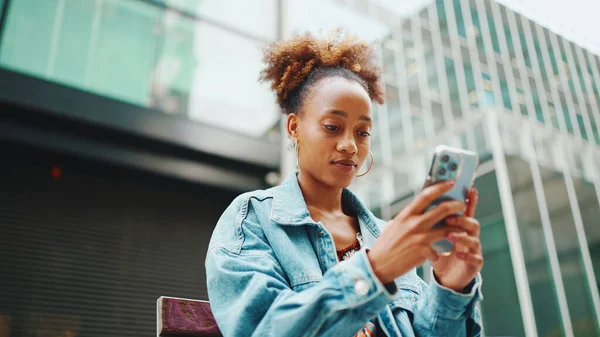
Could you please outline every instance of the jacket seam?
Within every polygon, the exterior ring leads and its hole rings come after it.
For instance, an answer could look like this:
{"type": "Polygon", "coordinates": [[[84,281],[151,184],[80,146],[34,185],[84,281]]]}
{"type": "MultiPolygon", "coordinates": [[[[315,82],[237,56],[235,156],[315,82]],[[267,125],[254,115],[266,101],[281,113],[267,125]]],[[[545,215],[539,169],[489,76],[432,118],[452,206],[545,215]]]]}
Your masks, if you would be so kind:
{"type": "Polygon", "coordinates": [[[264,196],[261,198],[254,195],[250,195],[244,199],[237,214],[235,224],[235,231],[238,232],[238,240],[235,242],[239,245],[235,249],[235,254],[240,255],[242,251],[245,240],[245,234],[243,228],[243,223],[246,219],[248,215],[249,204],[252,199],[254,199],[261,202],[267,199],[272,198],[272,196],[264,196]]]}

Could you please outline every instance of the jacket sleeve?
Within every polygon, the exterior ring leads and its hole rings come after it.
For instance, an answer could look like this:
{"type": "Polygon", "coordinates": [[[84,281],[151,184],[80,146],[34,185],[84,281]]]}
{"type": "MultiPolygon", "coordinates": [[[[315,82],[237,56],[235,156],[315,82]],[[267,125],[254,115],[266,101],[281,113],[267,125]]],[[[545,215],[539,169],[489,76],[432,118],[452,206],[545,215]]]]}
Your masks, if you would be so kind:
{"type": "Polygon", "coordinates": [[[375,317],[389,303],[395,298],[374,275],[369,263],[364,249],[349,259],[337,264],[326,272],[318,283],[299,291],[291,289],[285,273],[266,239],[257,218],[249,211],[235,212],[230,209],[221,217],[213,234],[205,262],[208,294],[212,310],[219,327],[225,337],[262,336],[352,336],[371,318],[375,317]]]}
{"type": "Polygon", "coordinates": [[[464,293],[460,293],[440,285],[435,279],[432,272],[430,285],[428,286],[423,281],[421,295],[414,307],[414,317],[413,326],[416,336],[422,337],[429,336],[464,336],[473,337],[481,335],[481,319],[479,311],[476,305],[482,298],[481,291],[481,286],[482,282],[480,273],[466,288],[464,293]]]}

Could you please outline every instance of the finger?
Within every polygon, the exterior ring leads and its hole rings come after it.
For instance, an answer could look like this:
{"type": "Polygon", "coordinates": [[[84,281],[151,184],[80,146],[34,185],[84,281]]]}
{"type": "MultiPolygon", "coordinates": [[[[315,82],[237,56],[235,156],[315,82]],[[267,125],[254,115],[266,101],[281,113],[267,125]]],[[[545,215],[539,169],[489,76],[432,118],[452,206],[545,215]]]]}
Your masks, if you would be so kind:
{"type": "Polygon", "coordinates": [[[450,227],[445,226],[440,228],[433,229],[423,234],[424,243],[428,246],[435,242],[442,240],[447,239],[450,234],[455,233],[462,233],[466,234],[463,229],[450,227]]]}
{"type": "Polygon", "coordinates": [[[414,214],[414,215],[423,213],[436,199],[440,197],[445,193],[451,190],[455,183],[454,181],[445,181],[447,182],[438,183],[428,187],[422,190],[416,197],[405,209],[402,213],[406,215],[410,214],[414,214]]]}
{"type": "Polygon", "coordinates": [[[469,192],[467,205],[467,209],[465,213],[466,216],[470,217],[474,217],[477,204],[478,200],[478,191],[476,188],[472,188],[469,192]]]}
{"type": "Polygon", "coordinates": [[[484,262],[483,256],[479,254],[473,254],[457,253],[457,258],[458,258],[465,261],[472,269],[479,271],[482,269],[484,262]]]}
{"type": "Polygon", "coordinates": [[[455,233],[457,232],[448,234],[448,240],[455,244],[455,251],[463,253],[467,253],[471,252],[479,255],[481,247],[479,239],[475,237],[470,236],[466,233],[455,233]]]}
{"type": "Polygon", "coordinates": [[[472,236],[479,237],[480,235],[480,224],[478,220],[474,218],[465,216],[451,216],[447,218],[446,217],[445,221],[449,226],[462,228],[463,229],[472,236]]]}
{"type": "Polygon", "coordinates": [[[431,262],[436,262],[439,258],[439,254],[435,251],[433,249],[429,248],[429,251],[427,259],[431,262]]]}
{"type": "Polygon", "coordinates": [[[420,222],[418,226],[421,229],[428,229],[439,222],[452,215],[465,211],[466,207],[465,203],[458,201],[454,200],[452,201],[446,201],[439,204],[432,209],[428,211],[421,216],[419,220],[420,222]]]}

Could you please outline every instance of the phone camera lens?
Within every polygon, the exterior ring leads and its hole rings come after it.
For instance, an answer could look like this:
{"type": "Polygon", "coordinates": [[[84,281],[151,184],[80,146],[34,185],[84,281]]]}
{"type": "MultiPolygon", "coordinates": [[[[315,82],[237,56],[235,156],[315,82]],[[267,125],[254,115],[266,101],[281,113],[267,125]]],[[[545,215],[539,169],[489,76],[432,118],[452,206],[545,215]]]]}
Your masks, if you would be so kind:
{"type": "Polygon", "coordinates": [[[450,168],[451,171],[455,171],[457,169],[457,165],[456,163],[452,163],[449,168],[450,168]]]}
{"type": "Polygon", "coordinates": [[[449,159],[450,159],[448,155],[444,155],[443,157],[442,155],[441,161],[445,163],[449,161],[449,159]]]}
{"type": "Polygon", "coordinates": [[[446,169],[444,168],[440,168],[438,172],[440,176],[441,175],[442,176],[446,174],[446,169]]]}

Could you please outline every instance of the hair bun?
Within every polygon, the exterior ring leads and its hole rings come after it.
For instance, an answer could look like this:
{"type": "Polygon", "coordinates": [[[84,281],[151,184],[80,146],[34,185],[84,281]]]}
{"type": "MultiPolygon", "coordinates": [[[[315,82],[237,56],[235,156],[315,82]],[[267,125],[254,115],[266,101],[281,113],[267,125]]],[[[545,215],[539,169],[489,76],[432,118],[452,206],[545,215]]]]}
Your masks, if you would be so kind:
{"type": "Polygon", "coordinates": [[[325,38],[317,38],[309,33],[295,36],[289,39],[276,42],[268,46],[264,52],[263,60],[267,66],[261,71],[260,81],[271,81],[271,89],[276,92],[278,104],[283,107],[283,103],[291,91],[298,87],[308,76],[313,69],[320,67],[343,67],[355,73],[367,83],[368,93],[371,99],[379,103],[383,103],[384,93],[379,83],[381,72],[376,62],[372,45],[364,41],[358,40],[355,36],[343,33],[341,29],[336,29],[325,38]]]}

